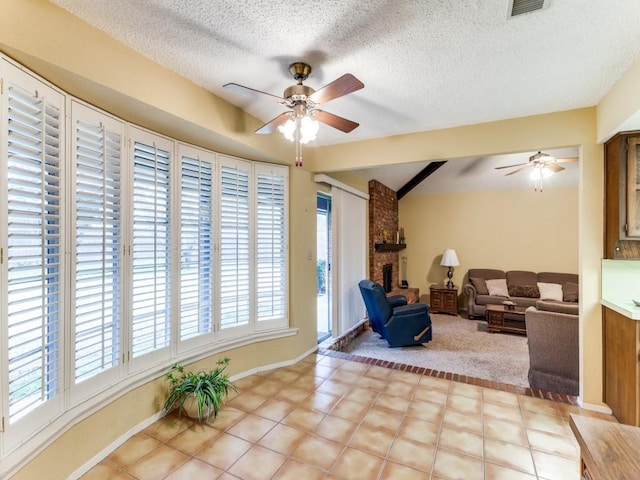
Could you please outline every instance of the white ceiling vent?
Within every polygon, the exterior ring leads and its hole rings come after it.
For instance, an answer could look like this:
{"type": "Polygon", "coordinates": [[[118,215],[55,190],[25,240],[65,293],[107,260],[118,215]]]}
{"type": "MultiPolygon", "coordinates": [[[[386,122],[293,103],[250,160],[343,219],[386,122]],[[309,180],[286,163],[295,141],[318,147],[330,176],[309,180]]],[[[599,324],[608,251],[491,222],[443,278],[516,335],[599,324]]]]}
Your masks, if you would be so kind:
{"type": "Polygon", "coordinates": [[[508,16],[511,18],[519,15],[541,10],[547,9],[551,0],[509,0],[508,16]]]}

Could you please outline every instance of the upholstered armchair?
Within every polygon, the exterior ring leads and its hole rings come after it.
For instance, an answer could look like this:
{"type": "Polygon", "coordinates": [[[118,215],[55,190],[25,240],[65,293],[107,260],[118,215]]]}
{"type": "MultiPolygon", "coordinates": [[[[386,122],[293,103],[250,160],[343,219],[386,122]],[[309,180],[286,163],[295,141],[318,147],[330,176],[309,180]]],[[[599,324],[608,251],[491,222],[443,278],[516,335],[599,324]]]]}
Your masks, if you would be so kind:
{"type": "Polygon", "coordinates": [[[579,326],[578,305],[573,306],[539,300],[535,307],[529,307],[525,313],[525,317],[530,363],[528,378],[531,388],[555,392],[575,396],[579,395],[579,326]]]}
{"type": "Polygon", "coordinates": [[[372,329],[388,342],[391,347],[418,345],[432,340],[431,320],[428,312],[429,308],[426,304],[419,303],[407,305],[405,297],[397,296],[388,298],[380,285],[370,280],[363,280],[359,282],[359,287],[368,312],[369,319],[372,329]]]}

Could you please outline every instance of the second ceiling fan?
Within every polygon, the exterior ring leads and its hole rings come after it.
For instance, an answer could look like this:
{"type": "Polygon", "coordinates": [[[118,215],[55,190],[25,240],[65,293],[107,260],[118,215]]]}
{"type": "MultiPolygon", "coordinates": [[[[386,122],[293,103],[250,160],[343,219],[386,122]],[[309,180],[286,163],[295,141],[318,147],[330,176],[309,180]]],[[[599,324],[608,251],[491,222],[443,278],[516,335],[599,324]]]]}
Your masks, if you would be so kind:
{"type": "Polygon", "coordinates": [[[546,168],[554,174],[563,170],[565,168],[557,164],[562,163],[576,162],[578,157],[556,158],[548,154],[538,151],[537,153],[529,157],[529,161],[505,166],[495,167],[496,170],[511,168],[520,167],[504,175],[506,176],[512,175],[528,168],[537,168],[541,170],[546,168]]]}

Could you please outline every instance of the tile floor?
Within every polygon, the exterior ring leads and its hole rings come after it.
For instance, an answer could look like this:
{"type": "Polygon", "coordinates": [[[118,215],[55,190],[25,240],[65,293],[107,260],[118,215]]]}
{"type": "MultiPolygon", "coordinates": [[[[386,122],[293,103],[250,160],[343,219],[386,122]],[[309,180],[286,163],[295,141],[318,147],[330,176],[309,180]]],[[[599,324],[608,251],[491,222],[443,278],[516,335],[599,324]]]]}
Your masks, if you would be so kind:
{"type": "Polygon", "coordinates": [[[285,480],[388,480],[456,479],[475,480],[568,480],[579,479],[579,450],[569,427],[569,412],[615,419],[567,404],[479,386],[321,355],[312,355],[297,364],[244,378],[236,383],[239,391],[228,403],[215,421],[202,425],[173,414],[168,416],[135,435],[83,476],[82,480],[197,480],[202,479],[285,480]]]}

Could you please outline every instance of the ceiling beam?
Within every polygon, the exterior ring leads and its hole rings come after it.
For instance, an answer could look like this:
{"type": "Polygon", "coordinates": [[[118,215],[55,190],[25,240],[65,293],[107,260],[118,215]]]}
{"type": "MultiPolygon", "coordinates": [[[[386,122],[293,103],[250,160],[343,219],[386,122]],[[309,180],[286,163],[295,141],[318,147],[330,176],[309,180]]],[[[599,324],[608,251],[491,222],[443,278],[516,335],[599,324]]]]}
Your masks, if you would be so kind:
{"type": "Polygon", "coordinates": [[[434,161],[436,162],[431,162],[410,180],[403,186],[397,191],[397,200],[401,199],[424,180],[432,174],[439,168],[447,162],[445,161],[434,161]]]}

